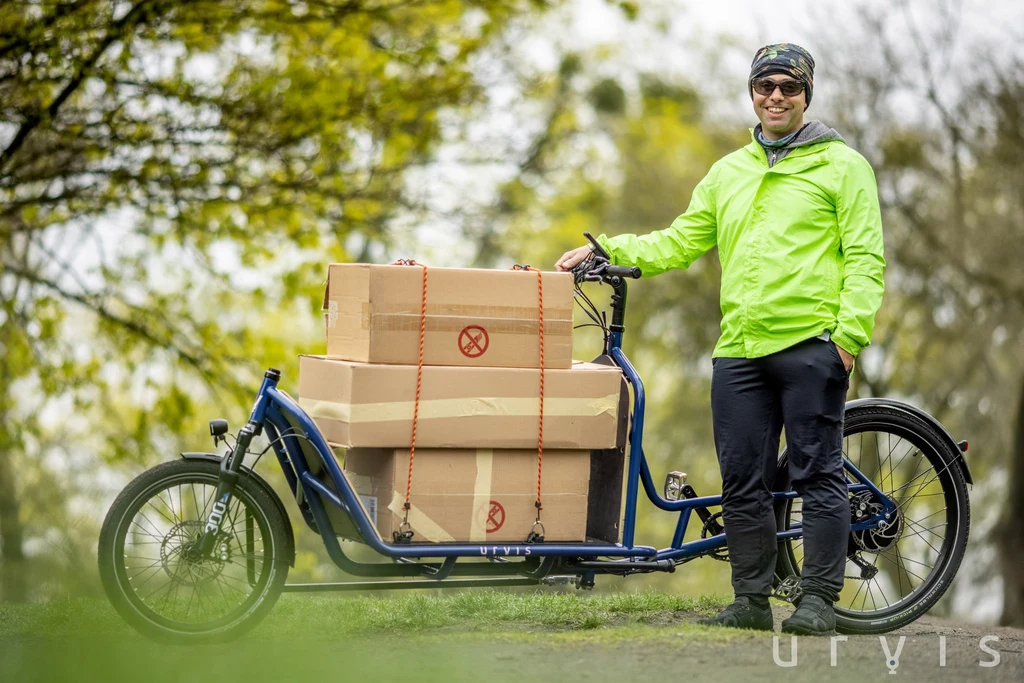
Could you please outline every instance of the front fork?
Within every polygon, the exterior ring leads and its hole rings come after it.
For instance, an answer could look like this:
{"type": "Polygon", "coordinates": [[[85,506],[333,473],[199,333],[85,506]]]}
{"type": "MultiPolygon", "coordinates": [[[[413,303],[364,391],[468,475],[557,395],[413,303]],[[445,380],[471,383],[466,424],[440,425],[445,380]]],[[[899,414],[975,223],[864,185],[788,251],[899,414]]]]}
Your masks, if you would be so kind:
{"type": "Polygon", "coordinates": [[[208,517],[201,537],[190,553],[196,559],[209,557],[215,546],[232,496],[239,477],[239,472],[252,439],[260,433],[260,426],[251,420],[240,430],[233,449],[222,458],[217,490],[211,512],[208,517]]]}

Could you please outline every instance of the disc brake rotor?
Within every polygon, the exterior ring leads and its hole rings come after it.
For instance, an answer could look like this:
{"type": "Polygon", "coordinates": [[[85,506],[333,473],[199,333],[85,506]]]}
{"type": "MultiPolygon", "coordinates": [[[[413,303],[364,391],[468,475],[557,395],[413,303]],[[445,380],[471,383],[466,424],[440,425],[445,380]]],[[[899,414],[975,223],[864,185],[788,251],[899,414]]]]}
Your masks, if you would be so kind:
{"type": "Polygon", "coordinates": [[[231,555],[230,544],[225,533],[219,536],[210,557],[200,558],[191,558],[188,551],[197,543],[202,536],[204,525],[201,520],[186,520],[175,525],[165,536],[160,546],[160,559],[165,572],[173,582],[191,586],[210,582],[216,579],[222,572],[231,555]]]}
{"type": "MultiPolygon", "coordinates": [[[[863,551],[871,553],[878,553],[883,552],[893,546],[901,536],[904,528],[903,511],[898,508],[892,518],[881,523],[875,527],[852,532],[851,536],[858,547],[863,551]]],[[[883,505],[878,502],[870,491],[862,491],[851,498],[852,523],[857,523],[878,515],[882,511],[883,505]]]]}

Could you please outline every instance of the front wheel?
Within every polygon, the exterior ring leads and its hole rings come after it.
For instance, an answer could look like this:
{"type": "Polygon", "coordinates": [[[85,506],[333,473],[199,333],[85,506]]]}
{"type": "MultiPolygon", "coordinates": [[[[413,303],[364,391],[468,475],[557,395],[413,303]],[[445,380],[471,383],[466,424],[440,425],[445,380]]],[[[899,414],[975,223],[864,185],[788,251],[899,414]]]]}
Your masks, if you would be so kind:
{"type": "MultiPolygon", "coordinates": [[[[907,412],[880,406],[861,406],[845,413],[843,455],[897,505],[895,520],[889,526],[850,533],[844,588],[835,607],[838,632],[854,634],[872,634],[889,632],[919,618],[939,600],[950,585],[964,557],[969,532],[970,510],[966,484],[957,460],[961,455],[928,423],[907,412]]],[[[776,578],[792,582],[800,576],[803,560],[802,537],[780,542],[776,578]]],[[[778,529],[785,530],[802,525],[802,500],[789,498],[776,504],[778,529]]],[[[867,519],[882,507],[867,490],[850,496],[852,520],[867,519]]],[[[785,451],[779,460],[779,473],[785,472],[787,457],[785,451]]]]}
{"type": "Polygon", "coordinates": [[[266,491],[242,471],[225,514],[212,556],[193,560],[186,551],[199,540],[213,505],[218,483],[219,462],[183,460],[165,463],[143,473],[126,487],[111,506],[101,529],[98,554],[100,576],[107,595],[118,612],[140,633],[158,640],[177,642],[222,642],[236,637],[254,626],[266,615],[281,593],[289,566],[285,554],[288,521],[266,491]]]}

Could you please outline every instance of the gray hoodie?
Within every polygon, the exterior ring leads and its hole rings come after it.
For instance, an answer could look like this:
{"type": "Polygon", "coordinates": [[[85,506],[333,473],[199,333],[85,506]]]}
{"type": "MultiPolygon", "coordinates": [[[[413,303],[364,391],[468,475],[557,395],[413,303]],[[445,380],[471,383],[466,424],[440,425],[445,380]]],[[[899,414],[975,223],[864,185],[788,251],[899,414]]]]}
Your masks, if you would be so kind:
{"type": "MultiPolygon", "coordinates": [[[[824,142],[837,140],[846,142],[838,132],[817,120],[811,120],[801,129],[793,140],[781,148],[773,148],[762,145],[765,149],[768,161],[770,167],[785,157],[793,148],[824,142]]],[[[760,122],[754,129],[755,139],[759,140],[762,129],[760,122]]]]}

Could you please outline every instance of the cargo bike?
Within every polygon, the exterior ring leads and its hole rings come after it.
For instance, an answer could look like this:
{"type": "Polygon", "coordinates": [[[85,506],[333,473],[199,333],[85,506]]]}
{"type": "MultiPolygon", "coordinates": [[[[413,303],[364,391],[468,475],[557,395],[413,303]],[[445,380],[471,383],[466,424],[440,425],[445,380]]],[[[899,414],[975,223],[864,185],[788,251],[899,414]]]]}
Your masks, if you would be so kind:
{"type": "MultiPolygon", "coordinates": [[[[624,452],[625,501],[619,542],[545,542],[542,519],[520,543],[425,543],[406,533],[382,539],[314,421],[279,386],[280,372],[266,371],[249,418],[225,453],[188,453],[140,474],[114,501],[103,524],[99,542],[99,568],[105,591],[119,613],[142,634],[170,642],[228,641],[254,626],[267,614],[283,591],[328,591],[525,586],[566,583],[588,590],[598,577],[670,572],[699,557],[728,558],[719,495],[698,495],[682,472],[670,472],[659,492],[643,450],[645,398],[643,381],[622,350],[628,279],[641,277],[639,268],[612,265],[608,255],[588,233],[596,254],[574,270],[577,301],[605,334],[603,361],[619,367],[631,390],[627,457],[624,452]],[[321,537],[329,557],[348,575],[373,580],[310,584],[286,584],[286,577],[295,560],[295,539],[285,506],[266,480],[242,463],[254,438],[263,433],[279,463],[305,523],[321,537]],[[678,515],[670,544],[662,548],[635,543],[636,508],[641,490],[657,509],[678,515]],[[606,284],[612,289],[610,324],[581,288],[586,281],[606,284]],[[338,536],[359,539],[380,556],[380,562],[355,561],[345,553],[338,536]],[[695,538],[683,540],[693,521],[695,538]],[[336,529],[339,516],[348,529],[336,529]]],[[[953,581],[966,549],[970,517],[967,485],[973,483],[964,455],[968,442],[957,442],[935,418],[906,403],[878,398],[850,400],[845,411],[844,464],[848,477],[851,521],[844,592],[836,606],[837,631],[855,634],[884,633],[915,620],[935,604],[953,581]]],[[[791,602],[799,600],[802,559],[801,500],[787,480],[787,454],[782,450],[773,494],[779,548],[773,596],[791,602]]],[[[229,438],[227,421],[209,423],[215,446],[229,438]]]]}

